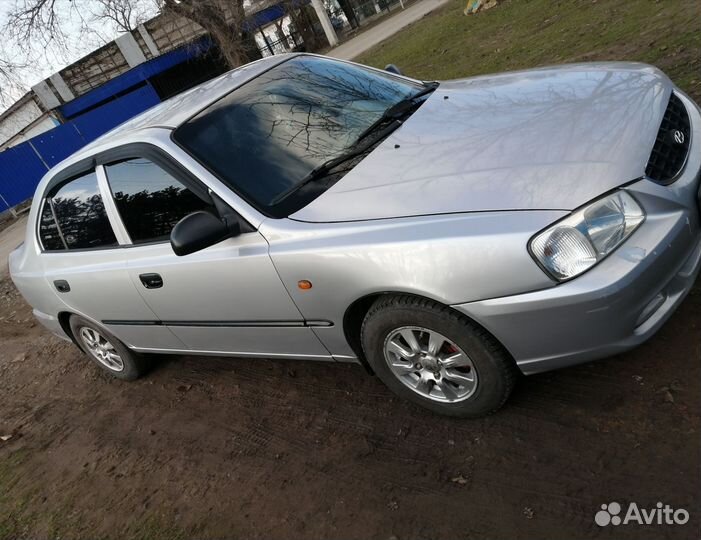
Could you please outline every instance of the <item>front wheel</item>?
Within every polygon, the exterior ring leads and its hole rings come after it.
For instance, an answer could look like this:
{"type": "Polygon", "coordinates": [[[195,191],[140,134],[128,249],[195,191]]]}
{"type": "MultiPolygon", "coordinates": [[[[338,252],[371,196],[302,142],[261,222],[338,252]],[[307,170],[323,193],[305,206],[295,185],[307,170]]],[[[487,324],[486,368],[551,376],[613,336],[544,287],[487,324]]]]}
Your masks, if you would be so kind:
{"type": "Polygon", "coordinates": [[[518,371],[512,358],[494,338],[483,329],[449,308],[428,300],[409,296],[383,296],[374,303],[363,322],[361,339],[366,358],[380,379],[396,394],[436,413],[461,417],[480,417],[495,411],[503,405],[514,387],[518,371]]]}

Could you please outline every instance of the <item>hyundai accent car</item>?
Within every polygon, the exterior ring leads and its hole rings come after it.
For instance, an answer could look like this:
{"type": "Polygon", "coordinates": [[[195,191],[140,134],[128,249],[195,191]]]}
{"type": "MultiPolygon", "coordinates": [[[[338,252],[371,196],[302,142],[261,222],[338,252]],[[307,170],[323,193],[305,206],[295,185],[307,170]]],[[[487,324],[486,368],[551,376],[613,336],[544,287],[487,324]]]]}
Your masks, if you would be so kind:
{"type": "Polygon", "coordinates": [[[569,65],[440,82],[415,80],[399,74],[309,54],[275,56],[246,65],[161,104],[112,131],[52,169],[39,184],[31,208],[26,240],[10,257],[11,276],[41,322],[57,335],[73,341],[102,368],[119,379],[133,379],[145,372],[151,353],[165,353],[321,360],[362,363],[398,395],[441,414],[469,417],[490,413],[505,403],[519,374],[533,374],[616,354],[644,342],[662,326],[692,287],[700,268],[699,175],[701,168],[701,110],[658,69],[644,64],[612,63],[569,65]]]}

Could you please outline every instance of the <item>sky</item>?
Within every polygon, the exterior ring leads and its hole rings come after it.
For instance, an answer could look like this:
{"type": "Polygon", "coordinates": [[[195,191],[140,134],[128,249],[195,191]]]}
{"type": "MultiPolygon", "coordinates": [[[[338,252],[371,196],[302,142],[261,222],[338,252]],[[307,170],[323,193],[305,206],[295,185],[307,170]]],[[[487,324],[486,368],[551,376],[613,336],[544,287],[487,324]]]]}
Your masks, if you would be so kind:
{"type": "MultiPolygon", "coordinates": [[[[20,88],[6,87],[0,89],[4,99],[0,102],[0,111],[4,110],[23,95],[32,86],[115,38],[119,33],[114,24],[94,20],[92,14],[98,12],[99,4],[93,0],[56,0],[57,12],[62,28],[67,37],[66,48],[51,44],[47,47],[41,40],[34,40],[26,52],[16,44],[6,42],[2,44],[2,53],[13,61],[29,59],[29,66],[20,70],[16,74],[20,88]],[[87,30],[80,30],[87,25],[87,30]]],[[[9,14],[20,2],[33,0],[0,0],[0,28],[5,26],[9,14]]],[[[150,16],[156,15],[156,2],[152,0],[133,0],[150,16]]]]}

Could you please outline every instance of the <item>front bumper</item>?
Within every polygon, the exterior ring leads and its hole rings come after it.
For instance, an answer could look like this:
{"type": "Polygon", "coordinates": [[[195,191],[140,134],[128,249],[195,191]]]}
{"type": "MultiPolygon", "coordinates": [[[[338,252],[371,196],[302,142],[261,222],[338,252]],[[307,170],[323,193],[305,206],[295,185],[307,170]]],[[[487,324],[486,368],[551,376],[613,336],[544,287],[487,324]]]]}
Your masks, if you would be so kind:
{"type": "Polygon", "coordinates": [[[683,95],[692,119],[692,146],[684,171],[676,182],[668,186],[662,186],[645,179],[625,187],[646,210],[647,219],[625,243],[606,259],[586,273],[568,282],[540,291],[452,306],[487,328],[510,352],[523,372],[529,374],[560,368],[611,355],[633,348],[651,337],[673,313],[693,286],[701,268],[700,182],[701,160],[701,116],[698,108],[683,95]]]}
{"type": "Polygon", "coordinates": [[[453,306],[484,326],[508,349],[524,374],[531,374],[568,366],[620,353],[641,344],[653,335],[671,315],[693,286],[701,266],[701,241],[697,229],[694,242],[690,244],[692,233],[681,221],[646,258],[639,259],[645,251],[638,242],[635,247],[618,250],[618,261],[611,256],[597,268],[570,282],[543,291],[453,306]]]}

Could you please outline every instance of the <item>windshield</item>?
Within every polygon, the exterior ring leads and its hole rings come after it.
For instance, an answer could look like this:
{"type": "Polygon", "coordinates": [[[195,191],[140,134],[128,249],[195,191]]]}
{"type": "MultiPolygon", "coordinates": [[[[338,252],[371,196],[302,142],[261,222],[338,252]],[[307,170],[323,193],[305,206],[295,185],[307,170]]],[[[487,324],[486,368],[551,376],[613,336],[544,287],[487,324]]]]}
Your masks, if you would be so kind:
{"type": "Polygon", "coordinates": [[[293,188],[320,165],[350,150],[367,129],[380,119],[388,108],[424,88],[420,85],[386,74],[339,61],[311,56],[299,56],[286,61],[255,78],[208,107],[174,131],[174,139],[234,190],[266,214],[279,217],[274,207],[287,191],[295,196],[293,188]]]}

